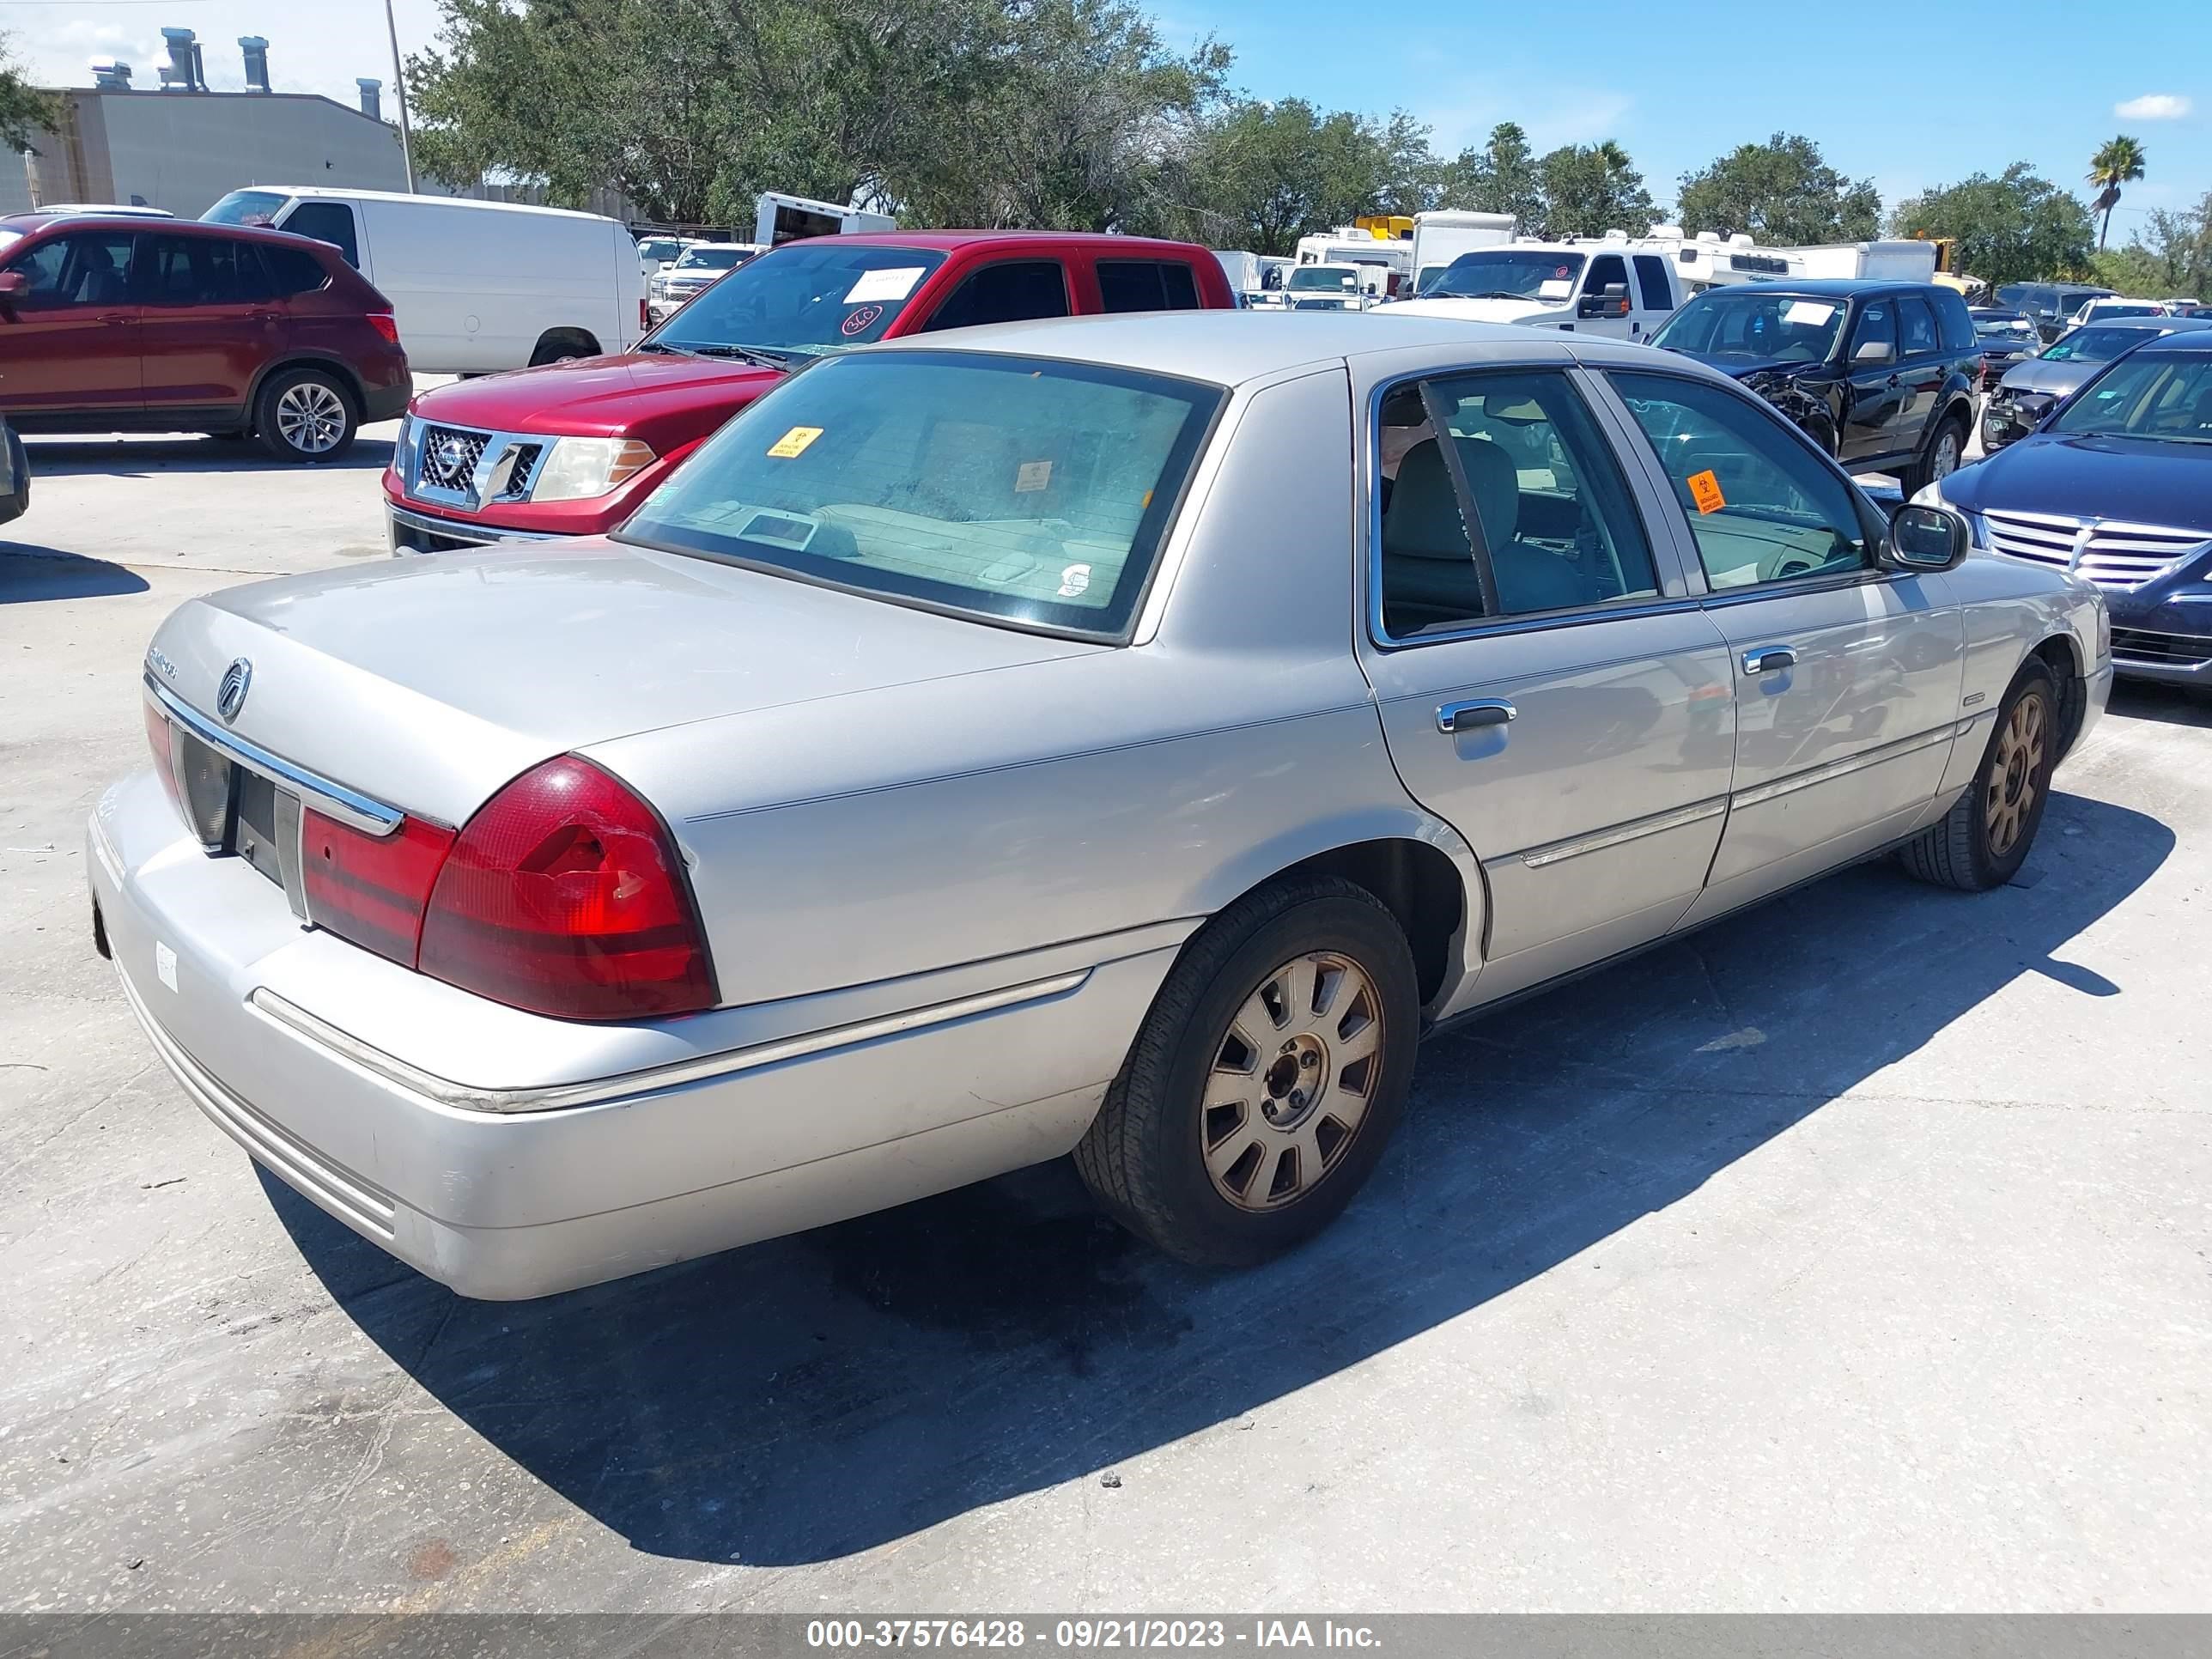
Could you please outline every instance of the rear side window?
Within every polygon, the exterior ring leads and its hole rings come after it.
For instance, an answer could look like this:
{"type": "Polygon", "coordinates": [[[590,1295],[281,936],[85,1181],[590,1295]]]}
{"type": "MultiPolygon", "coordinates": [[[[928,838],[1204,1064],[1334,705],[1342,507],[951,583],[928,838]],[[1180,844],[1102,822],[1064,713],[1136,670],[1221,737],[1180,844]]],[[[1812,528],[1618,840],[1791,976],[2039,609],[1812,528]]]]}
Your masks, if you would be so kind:
{"type": "Polygon", "coordinates": [[[1101,260],[1096,267],[1103,311],[1109,313],[1196,308],[1199,304],[1196,280],[1188,264],[1177,261],[1101,260]]]}
{"type": "Polygon", "coordinates": [[[241,304],[270,297],[270,285],[254,245],[218,237],[200,236],[142,235],[134,267],[135,297],[144,305],[173,307],[241,304]]]}
{"type": "Polygon", "coordinates": [[[1954,352],[1971,351],[1977,349],[1978,342],[1972,319],[1962,296],[1953,290],[1940,290],[1934,297],[1940,338],[1945,350],[1954,352]]]}
{"type": "Polygon", "coordinates": [[[280,227],[289,233],[307,236],[337,247],[349,265],[359,270],[360,263],[355,224],[351,209],[343,202],[312,201],[301,204],[280,227]]]}
{"type": "Polygon", "coordinates": [[[1667,268],[1662,259],[1654,255],[1638,255],[1633,258],[1638,278],[1643,295],[1643,304],[1646,309],[1666,310],[1672,308],[1673,303],[1667,268]]]}
{"type": "Polygon", "coordinates": [[[302,249],[265,246],[259,250],[276,295],[287,296],[314,291],[325,285],[329,275],[318,259],[302,249]]]}
{"type": "Polygon", "coordinates": [[[1902,329],[1902,350],[1905,355],[1929,355],[1937,351],[1937,339],[1935,319],[1927,301],[1917,296],[1906,296],[1899,302],[1902,329]]]}
{"type": "Polygon", "coordinates": [[[1055,260],[1002,262],[985,266],[969,276],[939,307],[924,331],[1070,315],[1064,268],[1055,260]]]}

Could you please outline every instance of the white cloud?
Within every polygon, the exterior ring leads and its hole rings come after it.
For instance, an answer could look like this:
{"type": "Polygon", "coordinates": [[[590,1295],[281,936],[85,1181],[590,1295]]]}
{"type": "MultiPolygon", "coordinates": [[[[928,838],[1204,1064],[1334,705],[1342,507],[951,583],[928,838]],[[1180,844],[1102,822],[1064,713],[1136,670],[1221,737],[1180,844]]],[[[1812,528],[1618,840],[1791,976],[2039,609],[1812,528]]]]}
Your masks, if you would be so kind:
{"type": "Polygon", "coordinates": [[[2149,94],[2118,103],[2114,106],[2113,114],[2120,118],[2148,121],[2186,118],[2192,112],[2192,102],[2187,96],[2167,94],[2149,94]]]}

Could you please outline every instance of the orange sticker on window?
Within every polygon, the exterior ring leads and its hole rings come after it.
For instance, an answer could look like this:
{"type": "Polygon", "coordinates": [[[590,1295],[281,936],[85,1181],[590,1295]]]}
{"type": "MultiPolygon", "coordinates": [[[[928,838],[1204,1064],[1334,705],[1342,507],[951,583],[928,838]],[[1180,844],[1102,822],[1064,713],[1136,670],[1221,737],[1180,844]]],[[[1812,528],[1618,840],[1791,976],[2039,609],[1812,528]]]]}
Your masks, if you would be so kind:
{"type": "Polygon", "coordinates": [[[787,459],[798,456],[822,434],[823,428],[807,426],[794,426],[765,452],[769,457],[787,459]]]}
{"type": "Polygon", "coordinates": [[[1706,470],[1690,476],[1686,482],[1697,508],[1702,515],[1722,510],[1727,504],[1715,471],[1706,470]]]}

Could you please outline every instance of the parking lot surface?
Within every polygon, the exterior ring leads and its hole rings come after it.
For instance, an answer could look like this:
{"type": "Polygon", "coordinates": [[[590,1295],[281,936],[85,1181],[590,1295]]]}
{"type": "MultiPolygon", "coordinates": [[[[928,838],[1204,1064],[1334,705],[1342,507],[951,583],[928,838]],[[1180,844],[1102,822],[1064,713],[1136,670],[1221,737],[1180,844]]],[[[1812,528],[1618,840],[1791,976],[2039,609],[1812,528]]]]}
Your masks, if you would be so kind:
{"type": "Polygon", "coordinates": [[[137,665],[158,620],[185,597],[253,577],[383,556],[376,480],[390,428],[331,470],[283,469],[203,440],[32,442],[35,503],[0,545],[0,1606],[19,1610],[873,1609],[2187,1609],[2212,1599],[2212,1024],[2204,1014],[2212,816],[2212,703],[2131,689],[2064,769],[2034,854],[2014,885],[1969,898],[1865,866],[1431,1043],[1396,1145],[1343,1222],[1295,1256],[1246,1275],[1200,1275],[1153,1258],[1092,1213],[1060,1167],[644,1278],[526,1305],[459,1301],[257,1173],[166,1076],[91,945],[80,826],[106,781],[141,762],[137,665]]]}

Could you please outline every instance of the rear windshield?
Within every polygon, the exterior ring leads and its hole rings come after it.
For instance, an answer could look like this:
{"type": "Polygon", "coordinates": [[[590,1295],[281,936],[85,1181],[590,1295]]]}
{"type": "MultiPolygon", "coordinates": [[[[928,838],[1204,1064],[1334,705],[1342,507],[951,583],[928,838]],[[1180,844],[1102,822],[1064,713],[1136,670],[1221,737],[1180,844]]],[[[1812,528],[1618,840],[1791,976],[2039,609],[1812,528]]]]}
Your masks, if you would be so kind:
{"type": "Polygon", "coordinates": [[[987,354],[900,350],[825,361],[795,376],[733,419],[651,496],[621,532],[626,538],[1014,625],[1091,635],[1120,635],[1132,619],[1174,507],[1224,392],[1218,387],[1113,368],[987,354]]]}
{"type": "Polygon", "coordinates": [[[1651,338],[1654,345],[1699,356],[1755,362],[1815,363],[1827,360],[1848,308],[1841,299],[1786,295],[1747,286],[1711,289],[1682,306],[1651,338]]]}
{"type": "Polygon", "coordinates": [[[649,338],[660,346],[693,351],[738,347],[794,357],[819,356],[880,339],[946,256],[940,251],[852,243],[833,239],[785,246],[746,261],[678,312],[649,338]]]}
{"type": "Polygon", "coordinates": [[[2041,355],[2044,361],[2100,362],[2111,360],[2153,337],[2150,331],[2135,328],[2101,327],[2091,323],[2075,329],[2044,349],[2041,355]]]}
{"type": "Polygon", "coordinates": [[[239,190],[224,196],[200,216],[203,222],[269,227],[290,198],[283,193],[252,190],[239,190]]]}
{"type": "Polygon", "coordinates": [[[2212,447],[2212,351],[2141,353],[2113,366],[2063,409],[2051,429],[2071,435],[2116,435],[2212,447]]]}

